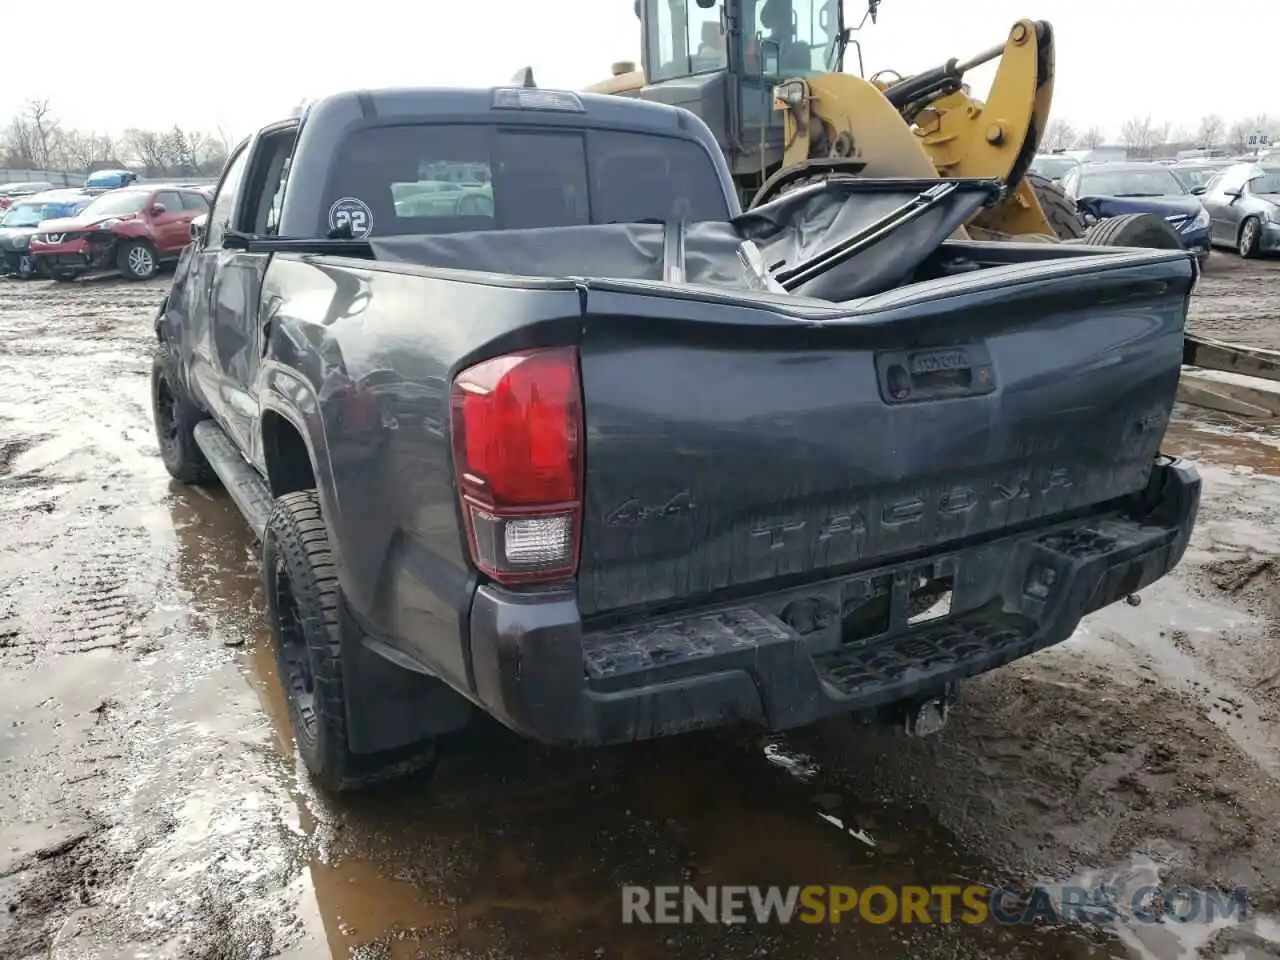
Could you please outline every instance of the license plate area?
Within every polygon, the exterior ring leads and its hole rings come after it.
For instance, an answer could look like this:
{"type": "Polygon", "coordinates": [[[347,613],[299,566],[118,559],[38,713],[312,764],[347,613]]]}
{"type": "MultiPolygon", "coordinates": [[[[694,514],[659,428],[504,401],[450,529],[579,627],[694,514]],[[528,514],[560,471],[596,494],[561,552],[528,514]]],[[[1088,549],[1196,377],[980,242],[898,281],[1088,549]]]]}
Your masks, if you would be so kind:
{"type": "Polygon", "coordinates": [[[953,611],[958,559],[952,556],[904,565],[896,569],[851,577],[842,584],[840,644],[861,644],[904,633],[914,628],[936,623],[950,617],[953,611]]]}

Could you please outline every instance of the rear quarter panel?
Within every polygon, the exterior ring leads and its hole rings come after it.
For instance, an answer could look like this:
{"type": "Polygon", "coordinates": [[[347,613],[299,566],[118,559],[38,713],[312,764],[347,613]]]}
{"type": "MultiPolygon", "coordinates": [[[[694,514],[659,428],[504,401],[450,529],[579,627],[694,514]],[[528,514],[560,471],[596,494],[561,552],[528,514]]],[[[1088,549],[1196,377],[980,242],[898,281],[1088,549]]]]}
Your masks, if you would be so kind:
{"type": "Polygon", "coordinates": [[[459,522],[448,434],[450,384],[455,371],[486,357],[526,347],[575,342],[580,326],[580,295],[572,283],[466,275],[426,275],[421,269],[337,258],[276,256],[265,273],[262,316],[271,325],[256,392],[264,407],[278,411],[301,429],[308,442],[344,592],[368,631],[458,685],[470,685],[467,653],[460,641],[474,583],[459,522]]]}

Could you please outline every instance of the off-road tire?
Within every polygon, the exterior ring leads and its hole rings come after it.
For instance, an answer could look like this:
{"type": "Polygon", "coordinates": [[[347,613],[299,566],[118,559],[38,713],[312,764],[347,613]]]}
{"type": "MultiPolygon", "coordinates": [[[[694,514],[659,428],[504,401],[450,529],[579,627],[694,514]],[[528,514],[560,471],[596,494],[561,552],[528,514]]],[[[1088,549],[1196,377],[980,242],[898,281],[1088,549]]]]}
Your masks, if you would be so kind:
{"type": "Polygon", "coordinates": [[[144,240],[128,240],[121,243],[116,254],[116,264],[121,275],[132,281],[144,281],[153,278],[159,270],[159,261],[155,249],[144,240]]]}
{"type": "Polygon", "coordinates": [[[169,378],[170,356],[168,348],[162,345],[153,356],[151,379],[151,394],[153,418],[162,461],[173,478],[190,485],[207,485],[216,481],[217,477],[195,440],[193,432],[196,425],[208,417],[186,398],[179,388],[175,387],[169,378]]]}
{"type": "Polygon", "coordinates": [[[1261,225],[1257,217],[1250,216],[1246,218],[1241,225],[1240,231],[1237,238],[1236,249],[1239,256],[1244,259],[1251,259],[1258,256],[1261,233],[1261,225]]]}
{"type": "Polygon", "coordinates": [[[350,791],[430,765],[435,759],[434,741],[418,746],[414,759],[389,762],[384,755],[361,755],[351,752],[347,735],[343,649],[344,632],[358,629],[344,615],[341,589],[318,496],[314,489],[282,495],[277,500],[263,540],[263,570],[273,648],[298,751],[309,773],[323,788],[336,793],[350,791]]]}
{"type": "Polygon", "coordinates": [[[1160,216],[1146,213],[1120,215],[1102,220],[1090,226],[1084,236],[1084,243],[1091,245],[1133,247],[1155,249],[1186,249],[1177,231],[1160,216]]]}
{"type": "Polygon", "coordinates": [[[1070,240],[1083,237],[1086,231],[1086,227],[1074,201],[1057,183],[1042,175],[1028,171],[1024,176],[1034,193],[1044,215],[1060,240],[1070,240]]]}

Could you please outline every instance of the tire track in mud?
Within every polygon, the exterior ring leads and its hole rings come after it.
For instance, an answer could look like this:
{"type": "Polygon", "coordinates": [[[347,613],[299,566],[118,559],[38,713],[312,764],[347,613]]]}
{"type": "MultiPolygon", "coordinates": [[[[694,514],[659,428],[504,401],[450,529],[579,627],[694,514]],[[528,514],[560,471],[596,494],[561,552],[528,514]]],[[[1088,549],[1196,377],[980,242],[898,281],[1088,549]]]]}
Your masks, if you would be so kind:
{"type": "Polygon", "coordinates": [[[9,532],[0,565],[0,663],[124,646],[130,626],[143,618],[153,600],[157,569],[140,569],[152,553],[130,507],[148,498],[147,487],[155,472],[149,417],[140,348],[149,335],[144,304],[154,307],[157,291],[130,290],[128,296],[114,297],[111,288],[43,290],[36,285],[9,283],[0,288],[0,520],[9,532]],[[123,485],[121,495],[110,488],[123,485]]]}
{"type": "Polygon", "coordinates": [[[1280,326],[1277,322],[1276,290],[1280,264],[1270,260],[1242,260],[1233,253],[1214,251],[1194,292],[1188,323],[1190,332],[1211,338],[1250,346],[1280,349],[1280,326]]]}
{"type": "Polygon", "coordinates": [[[292,936],[299,842],[279,810],[292,806],[269,724],[242,685],[230,649],[217,639],[252,628],[225,616],[217,624],[202,611],[199,571],[214,554],[217,537],[186,501],[199,497],[173,491],[158,456],[149,403],[149,350],[154,312],[169,283],[165,277],[152,284],[0,284],[0,529],[0,706],[5,708],[0,758],[0,950],[5,960],[146,955],[158,958],[270,956],[292,936]]]}
{"type": "MultiPolygon", "coordinates": [[[[5,549],[0,552],[0,670],[26,673],[48,660],[73,655],[100,657],[127,645],[130,628],[145,618],[153,602],[158,568],[147,564],[145,533],[133,522],[131,506],[147,498],[145,472],[131,480],[124,475],[137,468],[137,439],[148,424],[145,409],[119,402],[138,389],[130,372],[129,345],[136,356],[145,328],[139,329],[138,305],[115,302],[106,291],[88,298],[80,290],[11,283],[0,285],[0,525],[6,530],[5,549]]],[[[91,784],[106,758],[120,755],[119,735],[109,729],[109,700],[103,697],[97,707],[71,712],[70,698],[52,697],[22,712],[18,721],[33,737],[50,728],[85,723],[85,741],[71,749],[67,765],[90,767],[89,774],[67,775],[59,787],[57,765],[48,765],[53,785],[23,779],[0,783],[17,801],[7,816],[16,837],[31,836],[21,827],[43,825],[56,839],[0,865],[0,889],[9,903],[10,925],[0,927],[0,955],[17,958],[47,953],[67,913],[91,908],[134,856],[109,842],[106,822],[84,803],[65,837],[65,821],[48,808],[91,784]]],[[[130,301],[151,296],[136,290],[130,301]]]]}

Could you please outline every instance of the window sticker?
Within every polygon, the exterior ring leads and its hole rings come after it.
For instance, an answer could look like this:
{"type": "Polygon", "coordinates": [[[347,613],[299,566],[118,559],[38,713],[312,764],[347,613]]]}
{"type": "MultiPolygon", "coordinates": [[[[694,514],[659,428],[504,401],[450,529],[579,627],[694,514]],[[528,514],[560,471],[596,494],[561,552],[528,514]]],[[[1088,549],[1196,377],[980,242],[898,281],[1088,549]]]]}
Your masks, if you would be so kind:
{"type": "Polygon", "coordinates": [[[329,209],[328,224],[331,231],[344,231],[349,228],[352,239],[363,239],[370,235],[373,229],[373,215],[369,205],[359,198],[351,197],[342,197],[334,202],[329,209]]]}

